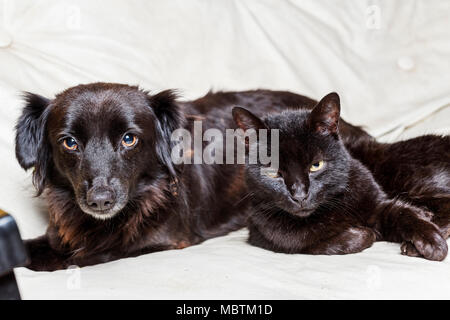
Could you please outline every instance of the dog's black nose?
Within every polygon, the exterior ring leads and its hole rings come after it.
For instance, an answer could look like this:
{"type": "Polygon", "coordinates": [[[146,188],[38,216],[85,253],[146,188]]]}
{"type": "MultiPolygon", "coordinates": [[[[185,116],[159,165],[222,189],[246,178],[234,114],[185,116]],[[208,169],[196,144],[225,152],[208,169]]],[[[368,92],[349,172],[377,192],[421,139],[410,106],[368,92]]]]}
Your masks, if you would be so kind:
{"type": "Polygon", "coordinates": [[[111,188],[103,187],[98,188],[94,188],[90,190],[87,195],[87,203],[90,208],[94,210],[102,211],[107,210],[113,207],[115,203],[115,194],[111,188]]]}

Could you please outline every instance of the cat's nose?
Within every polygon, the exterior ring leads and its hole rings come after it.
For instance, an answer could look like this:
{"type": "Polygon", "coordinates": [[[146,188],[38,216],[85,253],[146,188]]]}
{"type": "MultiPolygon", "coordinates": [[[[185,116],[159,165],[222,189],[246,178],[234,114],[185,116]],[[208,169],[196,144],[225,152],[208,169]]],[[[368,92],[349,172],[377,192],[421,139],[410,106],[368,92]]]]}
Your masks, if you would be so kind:
{"type": "Polygon", "coordinates": [[[294,183],[291,188],[291,192],[292,198],[296,201],[301,203],[305,201],[308,197],[308,190],[302,184],[294,183]]]}
{"type": "Polygon", "coordinates": [[[304,204],[304,203],[308,197],[308,194],[302,193],[301,194],[297,193],[293,195],[292,196],[292,197],[295,201],[301,203],[299,204],[304,204]]]}

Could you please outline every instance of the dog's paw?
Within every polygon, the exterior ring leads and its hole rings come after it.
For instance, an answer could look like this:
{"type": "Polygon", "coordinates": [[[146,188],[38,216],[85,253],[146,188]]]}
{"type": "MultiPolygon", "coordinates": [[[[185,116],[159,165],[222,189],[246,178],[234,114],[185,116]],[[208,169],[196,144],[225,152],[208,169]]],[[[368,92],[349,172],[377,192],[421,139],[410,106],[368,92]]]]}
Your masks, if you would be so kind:
{"type": "Polygon", "coordinates": [[[66,256],[59,253],[53,250],[50,246],[46,237],[40,237],[35,239],[29,240],[25,240],[24,243],[29,255],[29,264],[25,267],[34,271],[51,271],[63,269],[67,268],[70,264],[66,256]]]}
{"type": "Polygon", "coordinates": [[[448,251],[447,243],[438,231],[433,228],[425,228],[428,230],[422,230],[421,234],[416,234],[412,237],[411,241],[406,241],[402,243],[401,248],[401,252],[402,254],[414,257],[423,257],[426,259],[436,261],[440,261],[444,260],[447,255],[448,251]]]}

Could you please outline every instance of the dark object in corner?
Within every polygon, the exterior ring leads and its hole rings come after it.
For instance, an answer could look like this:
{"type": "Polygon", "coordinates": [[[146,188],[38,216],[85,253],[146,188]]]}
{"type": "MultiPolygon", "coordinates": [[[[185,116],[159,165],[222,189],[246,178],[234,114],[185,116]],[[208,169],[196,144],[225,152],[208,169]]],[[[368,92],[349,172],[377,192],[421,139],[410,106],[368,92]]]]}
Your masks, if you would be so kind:
{"type": "Polygon", "coordinates": [[[14,219],[11,216],[0,210],[0,300],[21,300],[20,295],[13,270],[13,268],[27,265],[28,259],[27,254],[18,229],[14,219]]]}

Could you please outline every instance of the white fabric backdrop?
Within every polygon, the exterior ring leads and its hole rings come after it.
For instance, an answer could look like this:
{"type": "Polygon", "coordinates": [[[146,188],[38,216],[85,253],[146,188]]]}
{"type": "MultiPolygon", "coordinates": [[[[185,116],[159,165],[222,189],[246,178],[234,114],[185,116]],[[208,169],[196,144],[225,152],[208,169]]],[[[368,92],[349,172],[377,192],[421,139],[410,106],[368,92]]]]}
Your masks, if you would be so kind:
{"type": "MultiPolygon", "coordinates": [[[[32,91],[49,97],[69,86],[96,81],[106,81],[136,84],[153,91],[169,88],[179,88],[185,99],[197,98],[210,90],[239,90],[261,88],[289,90],[318,98],[331,91],[338,91],[342,100],[343,116],[350,122],[365,126],[368,131],[387,142],[426,133],[450,133],[450,1],[417,1],[345,1],[321,0],[285,1],[274,0],[220,1],[216,0],[92,1],[0,0],[0,206],[15,216],[24,238],[38,236],[46,230],[45,202],[32,198],[31,176],[20,169],[14,158],[14,124],[21,110],[20,91],[32,91]]],[[[49,273],[35,273],[25,269],[16,270],[24,298],[387,298],[450,297],[450,258],[441,264],[400,256],[397,244],[379,243],[362,253],[343,257],[292,256],[268,252],[246,245],[244,230],[225,237],[211,240],[201,245],[177,251],[164,252],[81,269],[81,289],[69,290],[71,275],[64,271],[49,273]]]]}

